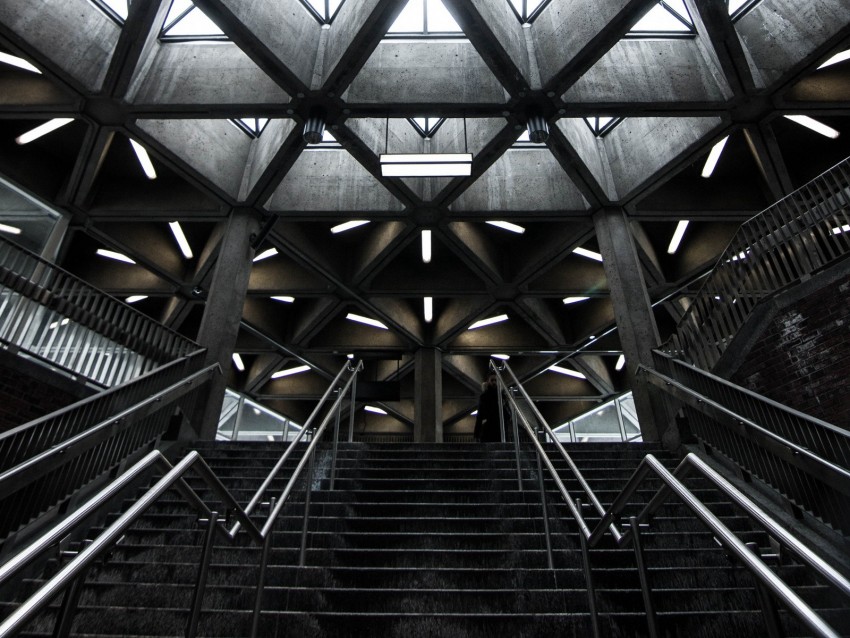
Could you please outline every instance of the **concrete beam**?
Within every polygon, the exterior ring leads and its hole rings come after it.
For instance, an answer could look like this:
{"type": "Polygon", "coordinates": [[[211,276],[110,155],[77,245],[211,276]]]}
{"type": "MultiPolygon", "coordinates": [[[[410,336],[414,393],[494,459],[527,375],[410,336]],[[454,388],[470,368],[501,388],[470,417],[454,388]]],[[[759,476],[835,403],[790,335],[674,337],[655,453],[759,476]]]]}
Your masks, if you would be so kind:
{"type": "Polygon", "coordinates": [[[467,222],[450,222],[445,230],[445,236],[453,244],[462,251],[464,262],[483,278],[497,284],[503,282],[502,265],[498,248],[488,239],[486,235],[478,225],[467,222]]]}
{"type": "Polygon", "coordinates": [[[399,251],[402,246],[401,242],[408,234],[409,226],[401,221],[378,223],[371,231],[355,256],[351,273],[351,280],[355,282],[361,282],[385,266],[390,259],[399,251]]]}
{"type": "Polygon", "coordinates": [[[766,183],[773,201],[781,199],[795,190],[787,167],[784,160],[775,134],[771,125],[766,123],[761,125],[755,125],[744,128],[744,133],[747,144],[759,170],[766,183]]]}
{"type": "Polygon", "coordinates": [[[547,304],[545,300],[539,298],[527,296],[521,296],[515,305],[517,310],[529,323],[529,324],[537,329],[545,339],[554,344],[562,344],[566,342],[566,339],[558,319],[547,304]]]}
{"type": "Polygon", "coordinates": [[[292,165],[304,144],[299,128],[294,120],[286,119],[271,119],[259,137],[252,142],[239,193],[240,199],[252,205],[257,205],[267,201],[279,181],[283,176],[283,171],[292,165]]]}

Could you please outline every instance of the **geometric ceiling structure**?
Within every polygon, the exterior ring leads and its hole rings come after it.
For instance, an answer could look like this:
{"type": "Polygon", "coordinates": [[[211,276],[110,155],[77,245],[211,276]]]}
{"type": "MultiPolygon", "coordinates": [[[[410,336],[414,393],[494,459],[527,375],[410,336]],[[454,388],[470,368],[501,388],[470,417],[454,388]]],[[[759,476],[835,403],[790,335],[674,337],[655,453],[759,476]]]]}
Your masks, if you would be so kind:
{"type": "Polygon", "coordinates": [[[764,0],[730,4],[725,0],[549,0],[340,0],[329,2],[223,0],[106,2],[87,0],[7,0],[0,4],[0,52],[24,59],[36,70],[0,63],[0,207],[12,215],[11,187],[70,219],[58,264],[119,298],[144,295],[137,308],[191,338],[196,337],[205,301],[192,290],[209,288],[230,211],[250,209],[270,223],[251,274],[237,345],[245,370],[228,369],[229,385],[298,421],[305,417],[349,352],[367,356],[367,379],[399,381],[400,399],[381,403],[388,415],[369,414],[369,427],[411,428],[415,353],[421,347],[442,351],[445,427],[468,428],[490,354],[504,354],[552,420],[568,418],[627,388],[626,375],[615,367],[621,350],[604,266],[573,251],[599,251],[592,215],[614,207],[626,211],[662,340],[668,334],[739,224],[850,154],[850,59],[818,68],[835,54],[850,48],[850,5],[844,0],[764,0]],[[471,153],[469,176],[384,177],[382,154],[471,153]],[[549,137],[542,145],[520,140],[532,113],[549,122],[549,137]],[[15,144],[16,136],[57,117],[70,122],[29,144],[15,144]],[[308,118],[320,112],[328,131],[322,144],[307,144],[302,134],[308,118]],[[809,116],[841,133],[833,140],[785,116],[809,116]],[[167,225],[179,220],[193,252],[182,255],[167,225]],[[587,378],[574,384],[547,370],[554,364],[570,366],[587,378]],[[728,138],[711,176],[701,176],[712,146],[728,138]],[[156,179],[146,177],[133,150],[141,145],[151,157],[156,179]],[[307,362],[314,371],[274,380],[273,372],[307,362]],[[690,221],[678,250],[668,254],[670,240],[680,220],[690,221]],[[132,257],[134,264],[107,261],[95,253],[101,247],[132,257]],[[473,322],[504,314],[508,321],[470,331],[473,322]],[[387,329],[352,323],[349,313],[379,320],[387,329]],[[433,318],[424,317],[425,297],[431,298],[433,318]]]}

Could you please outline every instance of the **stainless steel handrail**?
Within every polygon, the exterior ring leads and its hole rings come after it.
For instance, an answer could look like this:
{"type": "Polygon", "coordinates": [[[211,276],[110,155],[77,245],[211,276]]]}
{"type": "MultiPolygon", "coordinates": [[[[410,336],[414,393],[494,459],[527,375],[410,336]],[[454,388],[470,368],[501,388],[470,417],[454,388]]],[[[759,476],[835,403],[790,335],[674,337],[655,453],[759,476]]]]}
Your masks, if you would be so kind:
{"type": "MultiPolygon", "coordinates": [[[[307,462],[311,460],[320,439],[363,365],[362,360],[353,368],[346,362],[307,422],[312,422],[343,373],[348,370],[352,373],[325,416],[278,499],[272,499],[272,508],[262,529],[258,528],[246,510],[242,508],[196,450],[191,452],[173,467],[159,451],[153,451],[100,491],[66,520],[59,523],[0,567],[0,585],[32,563],[48,549],[81,525],[92,515],[106,507],[114,496],[155,467],[166,470],[166,474],[140,497],[133,505],[61,570],[44,584],[0,625],[0,638],[14,635],[47,606],[58,593],[74,585],[98,556],[116,545],[125,531],[170,488],[175,487],[201,516],[206,516],[217,532],[230,541],[234,540],[240,530],[244,529],[254,543],[263,546],[260,570],[264,574],[274,524],[307,462]],[[218,514],[210,509],[197,493],[182,478],[190,469],[194,469],[219,498],[224,506],[235,515],[237,521],[231,531],[216,523],[218,514]]],[[[196,591],[186,632],[187,637],[195,635],[203,586],[198,584],[201,591],[196,591]]],[[[198,580],[205,583],[210,554],[205,544],[198,580]]],[[[256,591],[258,602],[262,593],[262,575],[256,591]]],[[[266,479],[259,490],[265,491],[272,480],[266,479]]],[[[254,621],[254,635],[260,608],[256,607],[254,621]]],[[[290,454],[297,442],[297,438],[287,449],[285,455],[290,454]]],[[[279,462],[272,471],[276,474],[284,464],[279,462]]],[[[210,544],[213,536],[210,532],[205,543],[210,544]]],[[[60,616],[75,612],[63,610],[60,616]]],[[[305,531],[307,511],[305,507],[305,531]]],[[[307,430],[306,423],[301,434],[307,430]]],[[[308,495],[311,488],[308,480],[308,495]]]]}
{"type": "MultiPolygon", "coordinates": [[[[586,573],[590,573],[586,546],[595,547],[608,531],[619,547],[638,541],[634,534],[639,528],[634,524],[627,530],[616,535],[616,518],[628,504],[629,500],[650,473],[654,474],[664,484],[636,518],[638,523],[648,518],[674,493],[681,498],[685,506],[711,530],[720,543],[736,556],[758,581],[778,598],[817,636],[835,637],[839,635],[804,601],[762,561],[760,557],[735,536],[679,479],[695,471],[709,480],[776,540],[783,544],[807,565],[833,585],[844,595],[850,597],[850,582],[801,542],[754,503],[692,453],[684,458],[674,472],[670,472],[651,453],[646,456],[609,508],[603,511],[601,518],[592,531],[581,512],[580,501],[575,501],[565,486],[538,437],[534,427],[523,412],[510,392],[506,393],[514,414],[518,416],[536,451],[538,458],[543,460],[567,506],[577,521],[582,542],[586,573]]],[[[534,412],[544,433],[554,442],[589,497],[592,491],[546,421],[535,408],[534,412]]],[[[509,371],[517,387],[522,388],[508,365],[503,362],[498,366],[491,360],[491,366],[497,377],[501,389],[507,389],[501,374],[502,369],[509,371]]],[[[594,617],[594,631],[599,632],[596,619],[595,602],[590,600],[591,612],[594,617]]],[[[650,621],[650,631],[654,634],[654,622],[650,621]]],[[[644,600],[648,599],[648,591],[644,590],[644,600]]],[[[654,615],[648,607],[648,618],[654,615]]],[[[642,588],[646,581],[642,574],[642,588]]]]}

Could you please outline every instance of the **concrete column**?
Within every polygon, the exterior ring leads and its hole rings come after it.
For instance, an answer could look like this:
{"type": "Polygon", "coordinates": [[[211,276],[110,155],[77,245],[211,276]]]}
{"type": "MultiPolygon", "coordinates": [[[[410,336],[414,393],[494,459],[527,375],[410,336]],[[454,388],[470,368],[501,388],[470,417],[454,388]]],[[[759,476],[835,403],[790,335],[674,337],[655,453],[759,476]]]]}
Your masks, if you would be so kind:
{"type": "Polygon", "coordinates": [[[660,340],[651,305],[634,241],[625,212],[619,208],[605,208],[594,214],[593,220],[607,278],[619,335],[627,363],[628,376],[633,390],[636,408],[644,439],[650,441],[662,441],[668,448],[675,449],[679,445],[678,434],[668,417],[663,401],[640,376],[635,374],[639,364],[653,366],[652,349],[659,345],[660,340]]]}
{"type": "Polygon", "coordinates": [[[414,442],[443,442],[442,405],[442,353],[434,348],[422,348],[415,353],[414,425],[414,442]]]}
{"type": "Polygon", "coordinates": [[[260,229],[260,219],[254,210],[246,208],[235,208],[232,212],[221,244],[197,339],[200,345],[207,348],[206,364],[219,363],[224,374],[214,376],[208,398],[204,403],[199,421],[193,425],[200,439],[207,440],[214,439],[223,400],[227,376],[242,316],[242,312],[255,251],[251,246],[251,237],[260,229]]]}

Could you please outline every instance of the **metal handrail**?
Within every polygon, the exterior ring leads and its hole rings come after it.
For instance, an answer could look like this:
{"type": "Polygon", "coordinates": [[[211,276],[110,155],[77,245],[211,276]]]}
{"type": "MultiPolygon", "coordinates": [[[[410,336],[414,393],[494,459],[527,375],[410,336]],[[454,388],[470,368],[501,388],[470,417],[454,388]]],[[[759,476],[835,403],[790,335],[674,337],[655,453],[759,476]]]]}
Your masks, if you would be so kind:
{"type": "MultiPolygon", "coordinates": [[[[582,513],[581,501],[573,498],[565,486],[541,442],[536,431],[510,392],[506,392],[513,414],[517,415],[536,450],[538,461],[545,464],[558,490],[578,524],[588,586],[589,601],[595,636],[599,633],[594,594],[590,574],[588,547],[595,547],[608,531],[620,547],[633,543],[636,552],[650,632],[653,637],[656,633],[639,537],[639,523],[647,519],[674,493],[680,497],[687,508],[708,527],[723,546],[738,558],[759,583],[780,600],[817,636],[838,637],[837,633],[761,560],[760,556],[736,537],[679,479],[695,472],[708,479],[776,540],[788,549],[846,596],[850,597],[850,582],[694,454],[688,454],[671,474],[651,453],[646,456],[609,508],[605,510],[596,526],[591,530],[582,513]],[[664,484],[637,517],[632,517],[630,528],[623,532],[618,529],[615,520],[622,512],[637,489],[651,473],[664,484]]],[[[591,489],[549,425],[534,407],[534,412],[544,433],[554,442],[587,495],[593,501],[591,489]]],[[[503,362],[499,366],[490,361],[501,389],[508,389],[500,372],[507,370],[526,399],[527,395],[508,365],[503,362]]],[[[547,538],[547,548],[552,546],[547,538]]],[[[544,506],[544,521],[547,514],[544,506]]]]}
{"type": "MultiPolygon", "coordinates": [[[[307,463],[312,461],[315,449],[334,414],[339,414],[343,398],[363,366],[362,360],[353,368],[347,363],[341,370],[306,423],[298,438],[290,444],[283,456],[287,458],[318,413],[344,372],[348,370],[352,373],[328,411],[278,499],[272,499],[270,511],[262,530],[255,524],[246,508],[242,508],[197,451],[192,451],[173,467],[159,451],[153,451],[108,485],[66,519],[55,526],[0,567],[0,586],[31,564],[48,549],[84,524],[91,516],[105,508],[118,493],[155,467],[165,470],[166,474],[142,495],[134,504],[62,569],[44,584],[0,624],[0,638],[14,635],[47,606],[58,593],[76,588],[93,562],[101,555],[115,546],[129,527],[133,524],[168,490],[175,487],[200,516],[205,516],[209,528],[202,553],[186,636],[195,635],[211,555],[209,551],[215,532],[232,542],[243,528],[253,542],[263,547],[256,596],[252,635],[256,635],[264,577],[275,522],[307,463]],[[236,523],[231,530],[218,523],[218,516],[182,477],[192,468],[218,497],[227,510],[235,515],[236,523]]],[[[75,597],[66,595],[57,623],[57,635],[67,635],[75,609],[75,597]]],[[[284,463],[278,462],[251,502],[256,504],[284,463]]],[[[305,547],[311,476],[308,480],[302,539],[302,561],[305,547]]]]}

